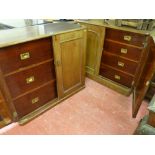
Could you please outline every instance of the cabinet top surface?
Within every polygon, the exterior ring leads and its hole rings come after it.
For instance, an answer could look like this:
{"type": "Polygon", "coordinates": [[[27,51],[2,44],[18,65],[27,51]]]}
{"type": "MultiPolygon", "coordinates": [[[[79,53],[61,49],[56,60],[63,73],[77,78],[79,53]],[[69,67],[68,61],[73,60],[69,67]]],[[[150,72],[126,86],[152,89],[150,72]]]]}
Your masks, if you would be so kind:
{"type": "Polygon", "coordinates": [[[19,28],[17,28],[6,30],[1,30],[0,33],[0,48],[9,46],[14,45],[16,44],[25,42],[38,39],[47,37],[55,35],[62,33],[78,30],[85,28],[85,27],[78,25],[80,24],[72,23],[61,22],[59,23],[51,23],[40,25],[31,26],[19,28]]]}
{"type": "Polygon", "coordinates": [[[155,37],[155,30],[150,31],[144,30],[138,30],[134,28],[128,27],[119,27],[114,25],[114,23],[108,23],[110,24],[104,23],[103,19],[91,19],[89,20],[77,20],[77,22],[79,22],[89,24],[101,26],[112,28],[116,29],[121,30],[132,32],[142,34],[147,34],[145,35],[150,34],[154,39],[155,37]]]}

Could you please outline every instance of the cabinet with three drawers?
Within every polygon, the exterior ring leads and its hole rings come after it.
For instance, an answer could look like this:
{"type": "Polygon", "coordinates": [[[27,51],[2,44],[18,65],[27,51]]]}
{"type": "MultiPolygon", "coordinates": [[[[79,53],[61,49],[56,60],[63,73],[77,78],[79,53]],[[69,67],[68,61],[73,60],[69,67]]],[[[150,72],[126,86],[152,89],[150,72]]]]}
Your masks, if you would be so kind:
{"type": "Polygon", "coordinates": [[[81,89],[84,88],[85,82],[85,73],[84,69],[85,61],[86,39],[86,32],[85,28],[77,30],[73,30],[70,32],[65,32],[43,38],[40,38],[0,48],[0,90],[2,91],[2,95],[3,101],[0,97],[0,106],[4,102],[5,107],[0,108],[0,122],[4,120],[10,123],[12,121],[19,121],[20,124],[23,124],[34,118],[38,115],[52,107],[81,89]]]}
{"type": "Polygon", "coordinates": [[[46,39],[41,39],[20,44],[7,47],[0,49],[0,67],[1,73],[3,77],[5,88],[9,91],[5,91],[7,98],[9,98],[13,106],[14,114],[17,113],[18,119],[19,119],[33,111],[49,101],[57,98],[56,83],[55,69],[54,64],[54,60],[52,42],[51,38],[44,38],[46,39]]]}

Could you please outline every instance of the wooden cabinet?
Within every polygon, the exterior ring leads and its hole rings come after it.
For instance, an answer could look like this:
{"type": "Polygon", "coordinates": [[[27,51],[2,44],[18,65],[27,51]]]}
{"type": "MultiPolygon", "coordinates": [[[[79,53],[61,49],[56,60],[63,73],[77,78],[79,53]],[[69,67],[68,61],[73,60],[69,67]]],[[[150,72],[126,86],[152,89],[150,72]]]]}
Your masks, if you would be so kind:
{"type": "Polygon", "coordinates": [[[5,122],[18,121],[24,123],[30,120],[49,108],[55,105],[61,101],[84,87],[85,83],[85,65],[86,43],[86,38],[87,32],[85,28],[62,33],[49,37],[18,44],[2,48],[0,48],[0,89],[3,95],[2,95],[3,101],[0,97],[0,128],[5,122]]]}
{"type": "Polygon", "coordinates": [[[3,92],[5,99],[9,106],[12,112],[12,120],[18,120],[32,112],[45,104],[53,99],[57,98],[56,77],[55,72],[53,52],[52,39],[51,37],[46,38],[28,42],[6,47],[0,49],[0,87],[3,92]]]}
{"type": "Polygon", "coordinates": [[[98,26],[82,23],[81,24],[87,27],[87,41],[86,58],[86,73],[89,74],[93,75],[98,74],[99,68],[98,66],[100,65],[100,60],[102,52],[103,46],[104,36],[105,30],[102,26],[98,26]]]}
{"type": "Polygon", "coordinates": [[[155,69],[155,55],[153,49],[154,44],[152,39],[149,34],[130,32],[125,30],[121,30],[116,28],[105,27],[104,25],[94,25],[90,23],[84,24],[86,23],[81,22],[82,25],[86,25],[88,30],[87,49],[87,53],[86,62],[90,62],[96,66],[94,70],[90,67],[89,63],[87,63],[86,68],[87,76],[92,79],[118,92],[127,96],[132,93],[133,97],[132,110],[132,116],[135,118],[142,102],[147,91],[155,69]],[[95,34],[99,33],[98,29],[105,34],[101,35],[98,35],[98,39],[95,34]],[[91,31],[93,29],[95,32],[93,36],[91,31]],[[99,54],[94,54],[92,58],[92,53],[98,53],[99,54]],[[97,44],[97,40],[102,41],[97,44]],[[101,50],[95,51],[96,48],[101,50]],[[91,68],[92,72],[91,71],[87,68],[91,68]]]}
{"type": "Polygon", "coordinates": [[[79,89],[84,86],[85,76],[85,69],[84,71],[85,63],[85,58],[86,38],[86,30],[81,30],[83,31],[77,31],[61,34],[57,35],[53,37],[54,50],[56,70],[57,76],[58,94],[59,98],[62,98],[71,93],[75,92],[75,90],[79,89]]]}

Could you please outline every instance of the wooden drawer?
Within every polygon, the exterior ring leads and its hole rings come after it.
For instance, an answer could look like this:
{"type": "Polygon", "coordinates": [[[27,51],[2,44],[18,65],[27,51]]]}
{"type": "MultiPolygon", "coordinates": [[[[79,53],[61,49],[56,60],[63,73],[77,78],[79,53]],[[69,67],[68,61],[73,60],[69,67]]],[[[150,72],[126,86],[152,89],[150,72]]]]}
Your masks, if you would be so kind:
{"type": "Polygon", "coordinates": [[[102,58],[101,62],[105,64],[113,67],[120,70],[133,75],[133,77],[136,72],[136,70],[138,66],[138,64],[134,62],[127,60],[126,60],[122,58],[117,57],[119,56],[115,56],[111,54],[108,54],[108,52],[103,52],[102,58]]]}
{"type": "Polygon", "coordinates": [[[24,67],[41,62],[49,59],[53,58],[53,53],[52,42],[51,38],[44,38],[46,39],[42,39],[29,42],[16,45],[8,47],[2,48],[0,48],[0,67],[3,73],[6,74],[24,67]]]}
{"type": "Polygon", "coordinates": [[[136,33],[130,32],[119,30],[108,28],[106,30],[106,34],[105,38],[108,39],[109,39],[117,41],[124,43],[125,43],[138,46],[140,47],[144,47],[144,44],[143,44],[146,40],[146,35],[136,33]]]}
{"type": "Polygon", "coordinates": [[[142,53],[142,49],[136,48],[129,46],[121,44],[116,43],[111,41],[105,40],[104,45],[104,50],[106,51],[122,57],[133,60],[138,61],[140,60],[142,53]]]}
{"type": "Polygon", "coordinates": [[[27,94],[28,95],[25,95],[15,100],[14,103],[19,119],[20,118],[26,115],[40,107],[44,105],[48,102],[52,100],[57,97],[56,84],[55,80],[54,82],[52,82],[37,90],[27,94]]]}
{"type": "Polygon", "coordinates": [[[45,63],[41,65],[39,65],[30,69],[25,70],[8,76],[5,79],[11,94],[13,98],[17,97],[19,95],[37,87],[53,79],[55,79],[55,72],[53,60],[49,62],[45,63]]]}
{"type": "Polygon", "coordinates": [[[130,88],[132,84],[133,78],[134,77],[125,74],[119,71],[117,71],[101,64],[100,71],[100,75],[102,75],[102,76],[107,78],[118,83],[130,88]]]}

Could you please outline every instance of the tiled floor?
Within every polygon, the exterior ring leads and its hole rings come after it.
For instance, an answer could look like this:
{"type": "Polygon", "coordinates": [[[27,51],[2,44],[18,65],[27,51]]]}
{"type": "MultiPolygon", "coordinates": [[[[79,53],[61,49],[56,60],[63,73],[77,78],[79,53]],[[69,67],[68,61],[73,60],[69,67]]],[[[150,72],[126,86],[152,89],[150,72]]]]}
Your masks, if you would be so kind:
{"type": "Polygon", "coordinates": [[[136,119],[131,118],[131,106],[132,102],[131,97],[126,97],[118,93],[87,78],[86,81],[86,88],[66,100],[53,108],[49,110],[40,116],[23,126],[19,126],[18,123],[14,123],[0,130],[0,134],[132,134],[136,128],[140,120],[147,112],[146,108],[148,104],[144,101],[136,119]]]}

